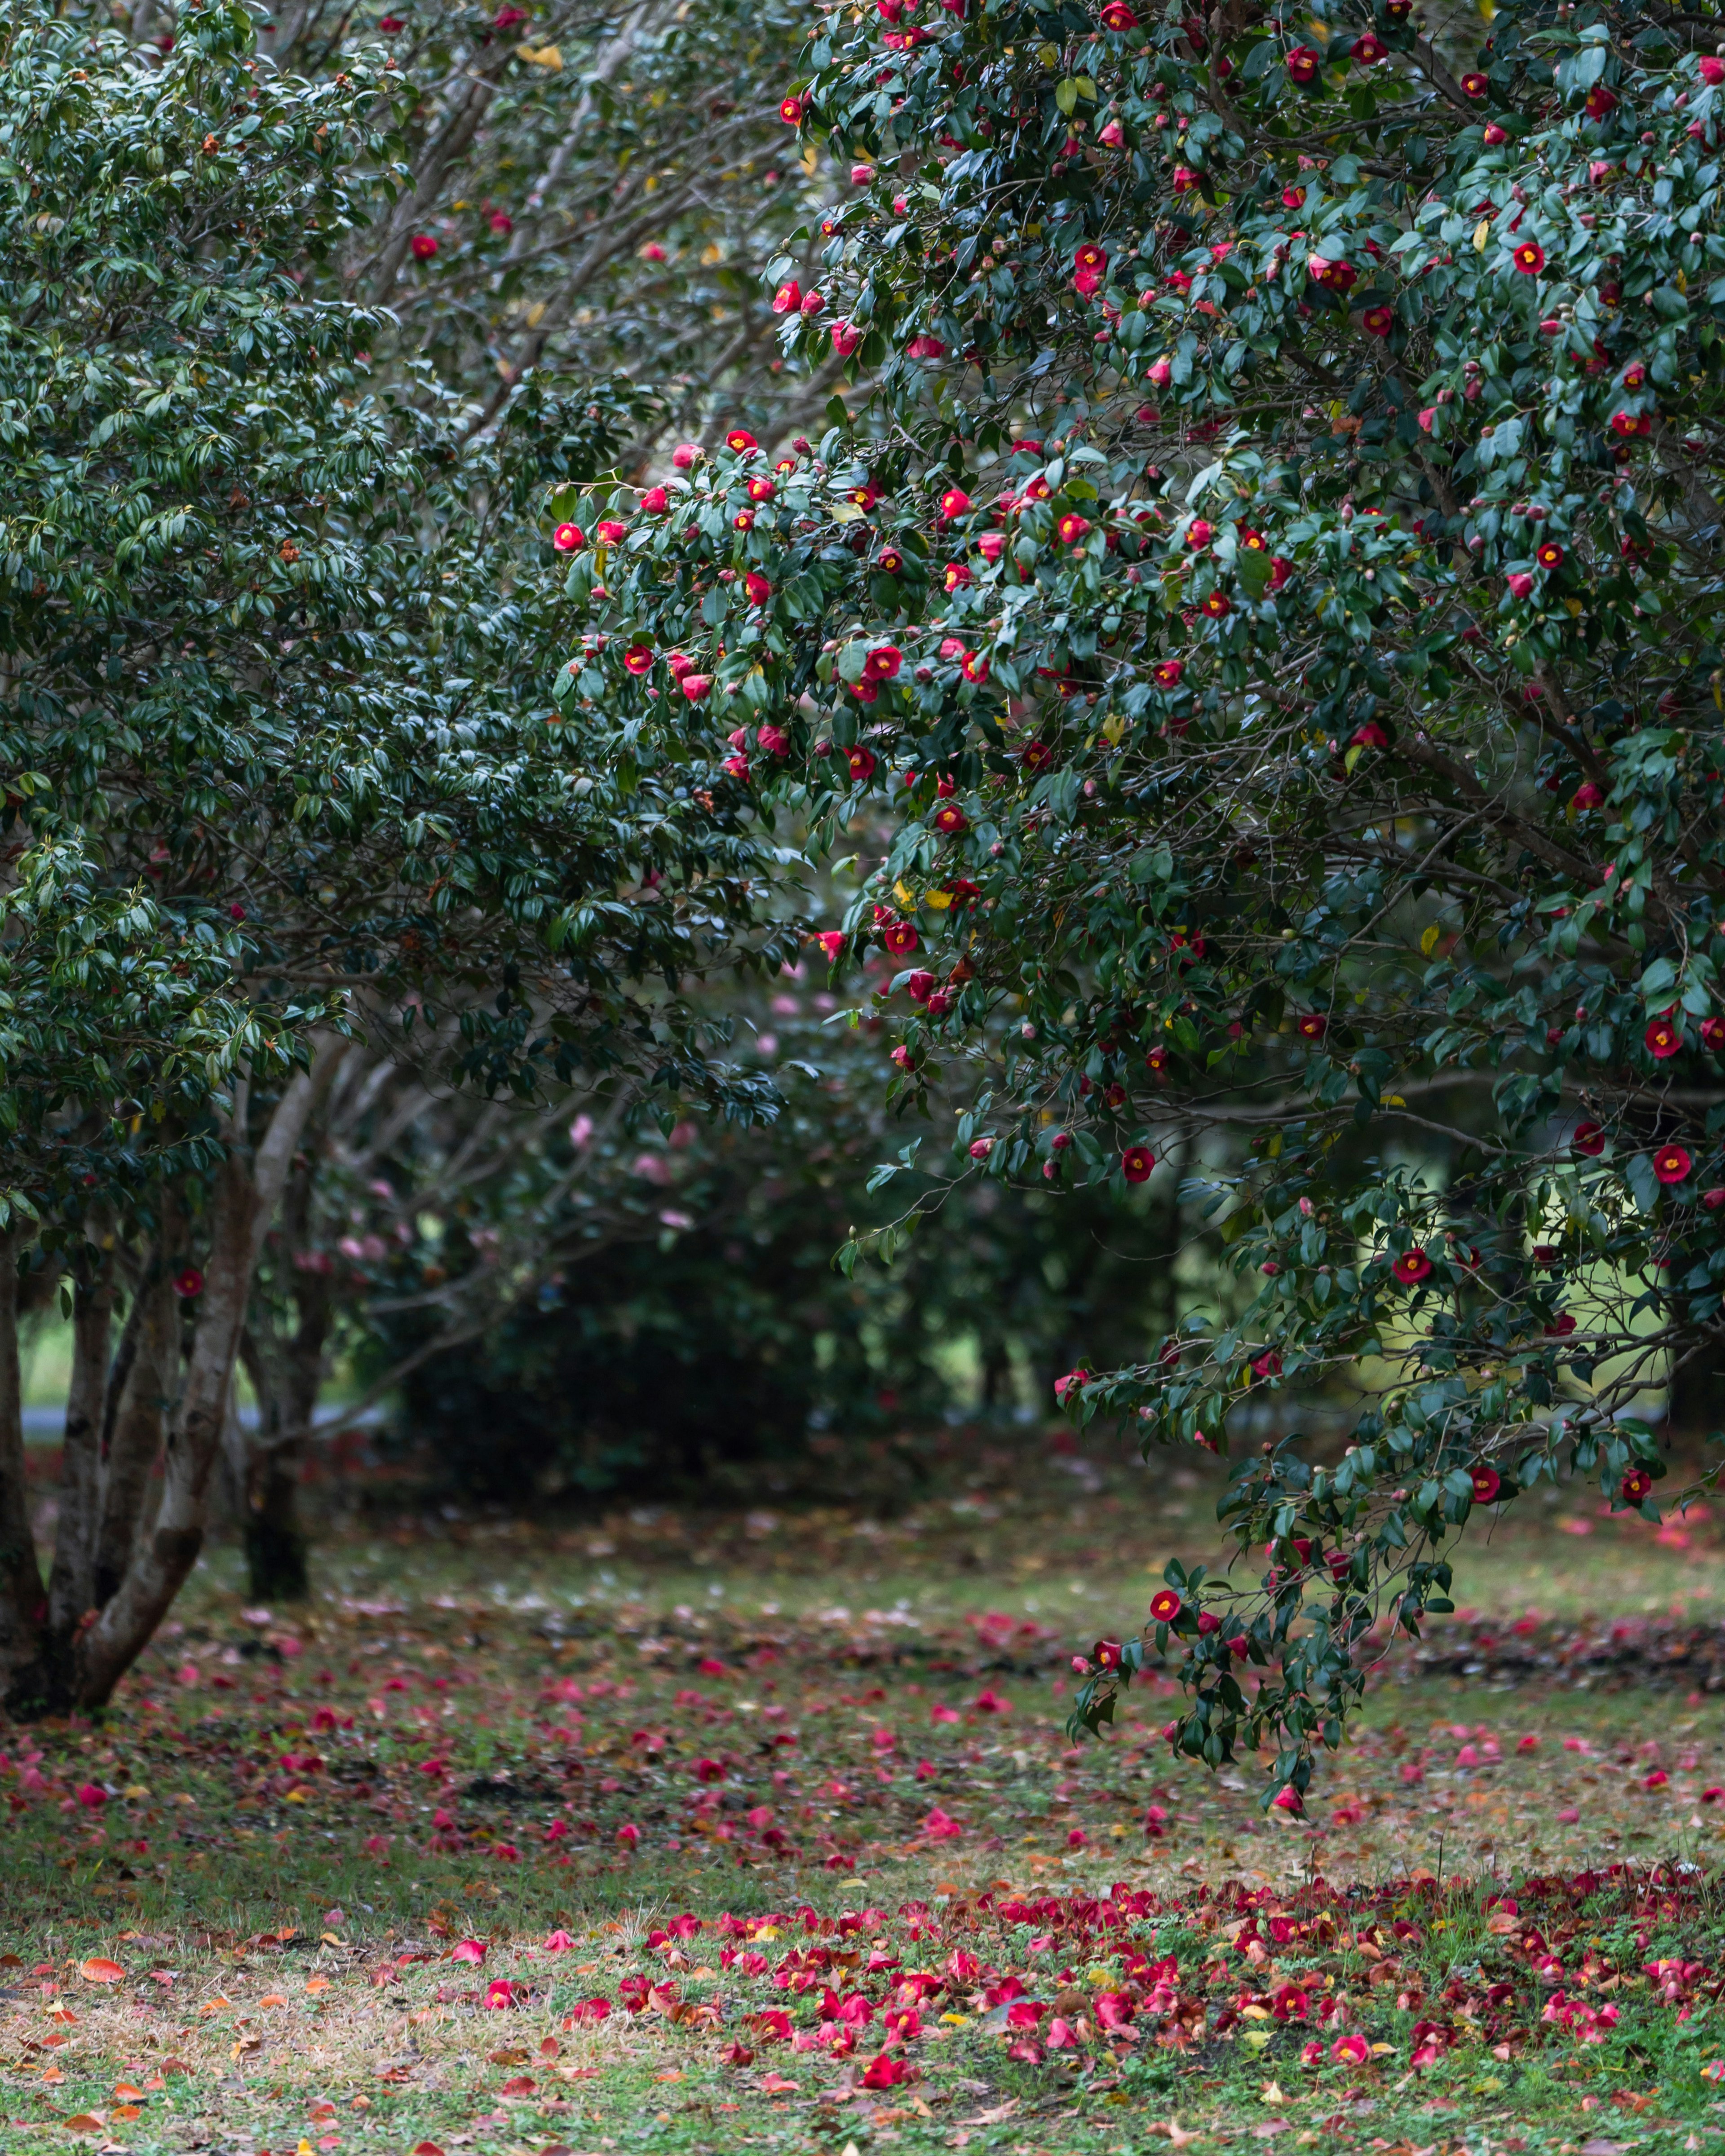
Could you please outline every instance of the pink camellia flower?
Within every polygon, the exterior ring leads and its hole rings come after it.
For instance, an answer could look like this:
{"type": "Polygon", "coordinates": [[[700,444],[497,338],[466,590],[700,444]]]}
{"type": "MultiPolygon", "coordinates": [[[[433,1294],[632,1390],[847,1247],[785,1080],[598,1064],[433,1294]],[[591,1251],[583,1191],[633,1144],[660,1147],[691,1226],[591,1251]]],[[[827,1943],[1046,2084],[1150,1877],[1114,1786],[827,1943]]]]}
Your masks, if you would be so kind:
{"type": "Polygon", "coordinates": [[[850,177],[852,184],[860,187],[865,187],[871,183],[875,177],[875,167],[865,163],[857,163],[851,166],[850,177]]]}
{"type": "Polygon", "coordinates": [[[826,303],[824,295],[818,290],[810,290],[805,294],[801,303],[800,312],[803,318],[812,320],[823,311],[826,303]]]}
{"type": "Polygon", "coordinates": [[[973,1141],[968,1147],[968,1155],[973,1160],[985,1161],[989,1158],[996,1141],[991,1137],[985,1137],[973,1141]]]}
{"type": "Polygon", "coordinates": [[[746,756],[739,752],[724,759],[721,767],[728,774],[747,783],[750,776],[750,767],[746,756]]]}
{"type": "Polygon", "coordinates": [[[999,562],[1005,547],[1005,534],[997,531],[988,531],[978,536],[977,542],[978,549],[986,562],[992,566],[999,562]]]}
{"type": "Polygon", "coordinates": [[[95,1810],[104,1809],[108,1800],[106,1791],[100,1786],[90,1782],[79,1786],[75,1793],[77,1804],[85,1809],[95,1810]]]}
{"type": "Polygon", "coordinates": [[[553,547],[559,552],[578,552],[585,543],[584,536],[578,526],[572,523],[564,523],[557,526],[553,535],[553,547]]]}
{"type": "Polygon", "coordinates": [[[639,259],[650,263],[664,263],[667,259],[666,251],[661,244],[655,241],[649,241],[639,249],[639,259]]]}
{"type": "Polygon", "coordinates": [[[1525,599],[1531,595],[1534,588],[1532,576],[1526,572],[1514,572],[1508,577],[1507,583],[1510,593],[1518,599],[1525,599]]]}
{"type": "Polygon", "coordinates": [[[600,544],[608,547],[621,543],[627,537],[627,526],[612,518],[600,521],[596,528],[596,536],[600,544]]]}
{"type": "Polygon", "coordinates": [[[1693,1164],[1692,1156],[1684,1147],[1674,1144],[1661,1147],[1653,1154],[1653,1168],[1657,1180],[1662,1184],[1671,1185],[1682,1182],[1691,1173],[1693,1164]]]}
{"type": "Polygon", "coordinates": [[[706,700],[711,691],[712,685],[711,677],[691,670],[681,676],[680,684],[683,694],[691,704],[706,700]]]}
{"type": "Polygon", "coordinates": [[[1369,2061],[1371,2047],[1364,2035],[1358,2032],[1351,2032],[1336,2040],[1331,2049],[1331,2058],[1339,2064],[1363,2066],[1369,2061]]]}
{"type": "Polygon", "coordinates": [[[1104,146],[1111,148],[1123,147],[1125,141],[1124,131],[1118,119],[1111,119],[1099,132],[1098,141],[1104,146]]]}
{"type": "Polygon", "coordinates": [[[1255,1374],[1266,1379],[1279,1377],[1281,1373],[1282,1363],[1279,1351],[1271,1348],[1266,1350],[1251,1361],[1250,1367],[1255,1374]]]}
{"type": "Polygon", "coordinates": [[[679,470],[686,470],[693,467],[703,456],[704,452],[700,445],[685,443],[675,448],[672,454],[673,466],[679,470]]]}
{"type": "Polygon", "coordinates": [[[1299,1791],[1290,1784],[1283,1787],[1272,1801],[1272,1808],[1296,1816],[1304,1815],[1303,1799],[1299,1791]]]}
{"type": "Polygon", "coordinates": [[[764,724],[757,727],[756,738],[758,745],[764,752],[778,759],[788,758],[790,750],[790,737],[784,728],[768,724],[764,724]]]}
{"type": "Polygon", "coordinates": [[[914,1054],[908,1045],[901,1044],[891,1050],[890,1060],[902,1071],[908,1074],[913,1071],[916,1066],[914,1054]]]}
{"type": "Polygon", "coordinates": [[[666,663],[668,668],[675,679],[680,681],[694,670],[695,662],[680,651],[674,651],[667,655],[666,663]]]}
{"type": "Polygon", "coordinates": [[[1091,1379],[1092,1374],[1081,1364],[1055,1381],[1054,1390],[1057,1403],[1065,1404],[1069,1395],[1081,1390],[1091,1379]]]}
{"type": "Polygon", "coordinates": [[[663,486],[655,485],[643,494],[639,504],[640,511],[649,515],[661,515],[666,512],[669,504],[666,490],[663,486]]]}
{"type": "Polygon", "coordinates": [[[834,352],[840,357],[848,357],[855,352],[862,341],[862,332],[855,327],[846,320],[839,319],[829,325],[829,335],[834,352]]]}
{"type": "Polygon", "coordinates": [[[800,307],[802,297],[801,285],[793,279],[787,280],[778,288],[771,302],[771,311],[780,316],[798,311],[800,307]]]}
{"type": "Polygon", "coordinates": [[[449,1958],[454,1961],[476,1965],[483,1963],[487,1951],[485,1943],[474,1938],[462,1940],[452,1951],[449,1958]]]}

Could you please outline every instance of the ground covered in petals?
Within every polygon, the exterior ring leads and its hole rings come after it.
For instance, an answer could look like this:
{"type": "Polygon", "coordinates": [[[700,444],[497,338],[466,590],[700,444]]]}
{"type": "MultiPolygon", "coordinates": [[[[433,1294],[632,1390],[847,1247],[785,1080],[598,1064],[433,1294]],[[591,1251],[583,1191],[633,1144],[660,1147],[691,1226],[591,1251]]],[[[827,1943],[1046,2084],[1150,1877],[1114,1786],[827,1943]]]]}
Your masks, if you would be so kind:
{"type": "Polygon", "coordinates": [[[1725,1564],[1705,1518],[1656,1534],[1572,1502],[1483,1543],[1457,1582],[1471,1606],[1421,1646],[1388,1656],[1360,1731],[1325,1770],[1305,1820],[1264,1815],[1259,1762],[1211,1778],[1171,1758],[1161,1735],[1173,1686],[1153,1678],[1104,1744],[1073,1748],[1064,1733],[1074,1651],[1128,1622],[1151,1587],[1146,1551],[1214,1559],[1209,1494],[1192,1481],[1150,1522],[1137,1479],[1081,1465],[1059,1502],[1008,1476],[886,1522],[833,1513],[708,1521],[651,1510],[565,1532],[454,1522],[342,1539],[323,1552],[317,1599],[295,1612],[249,1609],[219,1551],[104,1722],[0,1730],[0,2150],[58,2145],[234,2152],[681,2149],[1106,2151],[1245,2143],[1431,2155],[1711,2148],[1725,2127],[1725,1904],[1715,1888],[1725,1805],[1725,1564]]]}

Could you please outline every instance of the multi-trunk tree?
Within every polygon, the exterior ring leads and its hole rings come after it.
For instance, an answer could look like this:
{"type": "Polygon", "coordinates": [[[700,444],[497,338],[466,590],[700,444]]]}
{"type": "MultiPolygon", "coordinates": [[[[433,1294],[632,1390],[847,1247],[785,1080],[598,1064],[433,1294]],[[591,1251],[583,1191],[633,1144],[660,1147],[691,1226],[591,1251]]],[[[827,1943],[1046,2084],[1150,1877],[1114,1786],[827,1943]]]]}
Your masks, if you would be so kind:
{"type": "Polygon", "coordinates": [[[1133,1418],[1146,1443],[1224,1445],[1248,1402],[1287,1430],[1238,1463],[1221,1513],[1240,1558],[1227,1574],[1171,1573],[1138,1636],[1098,1644],[1078,1718],[1094,1728],[1145,1656],[1173,1653],[1193,1695],[1173,1742],[1211,1764],[1277,1738],[1267,1796],[1297,1809],[1317,1748],[1335,1743],[1386,1622],[1412,1630],[1446,1601],[1455,1532],[1542,1478],[1578,1473],[1651,1517],[1661,1456],[1645,1411],[1679,1371],[1717,1366],[1725,1255],[1720,576],[1720,26],[1655,6],[1503,6],[1465,49],[1435,49],[1410,3],[1181,9],[880,0],[873,13],[828,12],[785,117],[868,182],[828,214],[812,290],[788,257],[766,266],[805,365],[840,354],[880,394],[810,446],[729,431],[656,487],[595,504],[598,549],[577,559],[606,706],[728,754],[726,798],[839,831],[860,801],[886,801],[896,833],[824,942],[836,969],[874,950],[896,960],[895,1098],[964,1086],[952,1173],[1129,1187],[1183,1172],[1228,1253],[1229,1301],[1193,1310],[1142,1363],[1063,1378],[1070,1409],[1133,1418]],[[1308,1445],[1298,1419],[1343,1403],[1346,1439],[1308,1445]]]}
{"type": "Polygon", "coordinates": [[[100,1703],[143,1644],[196,1559],[259,1251],[311,1128],[355,1049],[389,1046],[479,1090],[525,1096],[583,1072],[665,1105],[722,1092],[747,1113],[764,1089],[716,1070],[679,983],[721,965],[794,947],[757,916],[770,853],[699,749],[648,755],[621,714],[567,718],[546,695],[538,654],[570,633],[547,501],[607,464],[640,417],[639,393],[607,379],[564,398],[533,382],[488,431],[424,368],[369,386],[377,313],[321,291],[317,267],[368,219],[387,161],[392,71],[376,49],[320,85],[275,80],[257,63],[249,12],[213,4],[181,14],[171,53],[148,64],[118,35],[43,17],[12,24],[0,49],[0,174],[14,208],[0,242],[0,751],[7,772],[3,1063],[8,1262],[0,1265],[0,1685],[15,1712],[100,1703]],[[25,1505],[15,1356],[18,1268],[54,1267],[70,1298],[75,1342],[54,1558],[45,1592],[25,1505]]]}

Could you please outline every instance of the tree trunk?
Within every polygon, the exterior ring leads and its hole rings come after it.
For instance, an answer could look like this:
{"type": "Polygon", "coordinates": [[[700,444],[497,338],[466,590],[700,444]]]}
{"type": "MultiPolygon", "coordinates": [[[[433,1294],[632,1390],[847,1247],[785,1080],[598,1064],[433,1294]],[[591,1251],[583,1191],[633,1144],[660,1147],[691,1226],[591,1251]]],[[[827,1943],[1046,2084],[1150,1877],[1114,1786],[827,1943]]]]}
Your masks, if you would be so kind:
{"type": "Polygon", "coordinates": [[[17,1676],[34,1664],[39,1652],[41,1630],[47,1616],[47,1604],[29,1518],[22,1419],[22,1393],[18,1333],[18,1234],[14,1224],[0,1232],[0,1687],[8,1693],[17,1676]]]}
{"type": "MultiPolygon", "coordinates": [[[[209,1481],[220,1447],[242,1328],[265,1229],[275,1209],[305,1122],[327,1089],[348,1044],[332,1036],[322,1043],[311,1072],[297,1074],[285,1088],[254,1153],[247,1154],[244,1088],[228,1152],[217,1174],[204,1279],[183,1383],[167,1425],[160,1504],[148,1533],[131,1532],[130,1556],[110,1595],[96,1609],[87,1604],[66,1625],[39,1626],[35,1654],[12,1675],[5,1704],[20,1717],[100,1707],[148,1642],[198,1558],[203,1543],[209,1481]]],[[[127,1540],[125,1522],[103,1504],[89,1525],[72,1522],[68,1563],[88,1536],[92,1592],[97,1548],[116,1552],[127,1540]]],[[[148,1471],[129,1460],[141,1500],[148,1491],[148,1471]]],[[[146,1422],[136,1449],[145,1445],[150,1400],[141,1389],[136,1399],[146,1422]]],[[[6,1346],[0,1338],[0,1414],[4,1411],[6,1346]]],[[[17,1370],[14,1314],[10,1365],[17,1370]]],[[[75,1600],[69,1579],[63,1611],[75,1600]]]]}
{"type": "Polygon", "coordinates": [[[162,1238],[141,1284],[136,1307],[136,1322],[131,1365],[122,1374],[105,1460],[101,1520],[97,1536],[93,1600],[99,1609],[111,1601],[129,1566],[148,1497],[151,1475],[161,1452],[165,1423],[171,1409],[177,1371],[180,1320],[167,1260],[174,1242],[169,1223],[164,1219],[162,1238]]]}
{"type": "Polygon", "coordinates": [[[55,1640],[68,1640],[95,1601],[95,1568],[102,1508],[100,1444],[109,1364],[110,1327],[115,1287],[113,1265],[98,1261],[94,1279],[79,1279],[74,1286],[73,1361],[65,1409],[60,1505],[49,1589],[49,1630],[55,1640]]]}

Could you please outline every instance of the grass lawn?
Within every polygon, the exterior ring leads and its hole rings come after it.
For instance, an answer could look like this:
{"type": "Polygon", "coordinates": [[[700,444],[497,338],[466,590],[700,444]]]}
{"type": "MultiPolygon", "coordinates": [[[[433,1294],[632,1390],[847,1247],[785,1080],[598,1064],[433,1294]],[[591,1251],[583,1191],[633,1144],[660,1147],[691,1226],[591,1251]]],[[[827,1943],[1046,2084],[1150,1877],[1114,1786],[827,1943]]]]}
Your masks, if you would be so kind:
{"type": "Polygon", "coordinates": [[[1147,1517],[1146,1476],[1077,1461],[1028,1479],[1003,1458],[970,1491],[885,1522],[834,1512],[704,1520],[649,1509],[568,1531],[448,1522],[326,1547],[315,1603],[295,1612],[247,1610],[231,1554],[217,1550],[104,1722],[1,1731],[0,2147],[262,2151],[855,2149],[1136,2153],[1155,2147],[1348,2148],[1408,2156],[1712,2148],[1725,2134],[1725,1902],[1715,1890],[1725,1772],[1725,1661],[1714,1668],[1725,1558],[1706,1520],[1655,1534],[1574,1496],[1477,1542],[1457,1581],[1471,1613],[1384,1667],[1362,1729],[1325,1771],[1305,1822],[1264,1817],[1256,1762],[1215,1779],[1171,1760],[1159,1735],[1172,1685],[1141,1686],[1107,1742],[1074,1750],[1062,1734],[1072,1650],[1137,1620],[1163,1557],[1215,1558],[1212,1493],[1194,1471],[1158,1479],[1163,1513],[1147,1517]]]}

